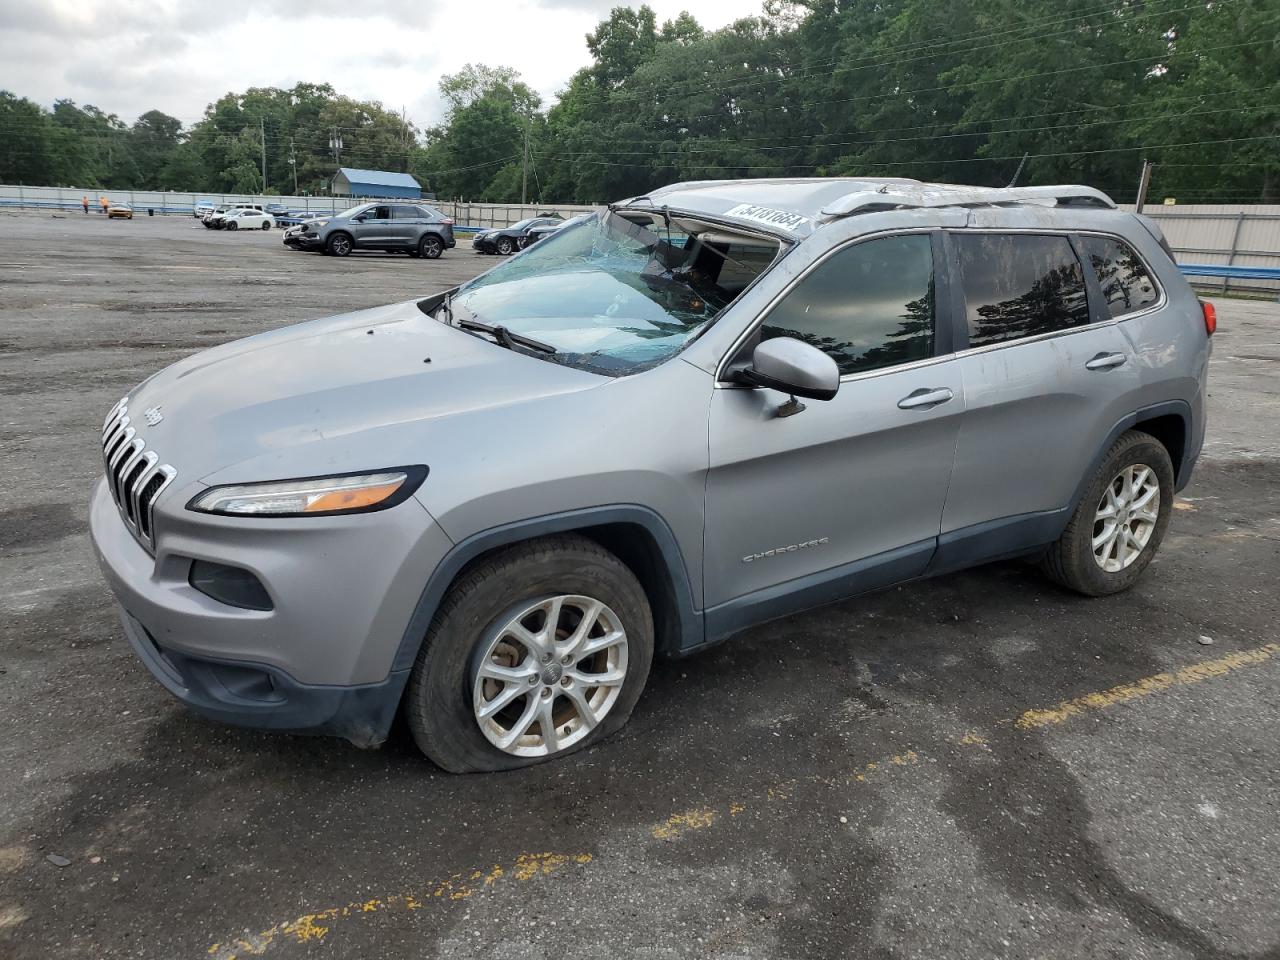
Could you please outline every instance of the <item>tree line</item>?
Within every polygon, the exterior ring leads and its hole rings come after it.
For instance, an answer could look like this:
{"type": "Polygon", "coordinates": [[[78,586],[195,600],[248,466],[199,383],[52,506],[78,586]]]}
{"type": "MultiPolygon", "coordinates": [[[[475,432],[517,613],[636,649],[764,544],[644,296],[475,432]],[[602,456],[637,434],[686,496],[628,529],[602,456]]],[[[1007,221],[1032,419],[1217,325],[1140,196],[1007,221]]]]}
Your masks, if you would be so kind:
{"type": "Polygon", "coordinates": [[[766,0],[761,14],[707,31],[688,13],[660,24],[649,6],[615,8],[585,39],[591,60],[547,106],[510,66],[469,65],[439,82],[447,113],[438,125],[420,130],[380,104],[345,98],[327,84],[299,84],[291,89],[257,88],[219,98],[190,129],[156,110],[128,125],[94,107],[60,101],[50,110],[0,92],[0,181],[227,192],[261,191],[264,154],[269,192],[323,192],[337,164],[409,172],[439,196],[492,201],[603,202],[680,180],[773,176],[870,175],[982,184],[1082,182],[1131,201],[1143,159],[1157,163],[1150,196],[1190,202],[1280,202],[1280,3],[1265,0],[766,0]]]}

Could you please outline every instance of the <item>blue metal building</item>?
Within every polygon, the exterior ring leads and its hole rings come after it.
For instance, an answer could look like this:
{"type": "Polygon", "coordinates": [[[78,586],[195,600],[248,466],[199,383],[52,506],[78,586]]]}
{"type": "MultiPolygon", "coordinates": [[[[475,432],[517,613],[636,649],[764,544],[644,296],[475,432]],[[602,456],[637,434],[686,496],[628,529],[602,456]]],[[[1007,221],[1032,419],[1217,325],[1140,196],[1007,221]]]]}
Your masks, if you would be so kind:
{"type": "Polygon", "coordinates": [[[332,185],[332,193],[337,196],[370,197],[412,199],[421,199],[421,186],[410,174],[350,168],[340,168],[333,178],[332,185]]]}

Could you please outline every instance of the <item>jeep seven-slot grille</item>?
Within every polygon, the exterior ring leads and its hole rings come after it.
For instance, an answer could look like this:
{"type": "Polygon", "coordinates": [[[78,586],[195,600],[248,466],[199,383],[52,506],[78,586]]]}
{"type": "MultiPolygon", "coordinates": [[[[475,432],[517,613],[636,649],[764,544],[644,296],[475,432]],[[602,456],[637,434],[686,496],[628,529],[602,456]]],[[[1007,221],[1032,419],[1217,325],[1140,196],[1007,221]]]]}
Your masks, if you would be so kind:
{"type": "Polygon", "coordinates": [[[167,464],[161,464],[156,453],[148,449],[128,414],[128,397],[119,402],[108,415],[103,425],[102,442],[107,487],[127,527],[149,549],[154,549],[153,507],[157,497],[176,477],[176,470],[167,464]]]}

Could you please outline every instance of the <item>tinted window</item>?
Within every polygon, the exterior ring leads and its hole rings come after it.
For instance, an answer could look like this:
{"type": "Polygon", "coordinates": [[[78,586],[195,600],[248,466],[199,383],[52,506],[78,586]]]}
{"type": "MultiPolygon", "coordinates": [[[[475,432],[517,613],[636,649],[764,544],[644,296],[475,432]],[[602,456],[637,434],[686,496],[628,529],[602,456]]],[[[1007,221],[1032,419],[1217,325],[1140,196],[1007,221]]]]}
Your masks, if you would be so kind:
{"type": "Polygon", "coordinates": [[[1048,333],[1090,322],[1083,272],[1067,237],[1023,235],[956,235],[967,316],[970,346],[974,347],[1048,333]]]}
{"type": "Polygon", "coordinates": [[[393,217],[397,219],[419,219],[424,216],[416,207],[407,205],[397,205],[392,208],[393,217]]]}
{"type": "Polygon", "coordinates": [[[1158,295],[1155,285],[1138,254],[1127,244],[1117,239],[1095,236],[1083,236],[1081,241],[1087,257],[1095,271],[1111,316],[1116,317],[1142,309],[1156,302],[1158,295]]]}
{"type": "Polygon", "coordinates": [[[913,234],[862,242],[836,253],[808,275],[767,317],[762,327],[762,339],[784,336],[797,338],[823,350],[835,360],[842,375],[894,365],[928,357],[933,353],[934,315],[934,276],[931,240],[928,234],[913,234]]]}

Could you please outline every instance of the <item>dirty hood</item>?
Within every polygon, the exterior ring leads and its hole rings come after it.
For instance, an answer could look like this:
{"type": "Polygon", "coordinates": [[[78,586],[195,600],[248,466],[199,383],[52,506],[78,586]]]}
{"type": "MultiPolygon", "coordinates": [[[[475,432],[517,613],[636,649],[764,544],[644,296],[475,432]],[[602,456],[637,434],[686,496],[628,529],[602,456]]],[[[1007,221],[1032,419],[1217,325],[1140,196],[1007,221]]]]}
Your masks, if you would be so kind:
{"type": "Polygon", "coordinates": [[[181,487],[191,481],[225,482],[228,468],[250,460],[271,464],[269,479],[351,469],[346,453],[363,461],[372,456],[384,458],[354,470],[422,462],[413,442],[425,422],[591,388],[608,382],[607,378],[518,353],[436,321],[410,302],[295,325],[206,350],[172,365],[135,388],[129,396],[129,415],[149,448],[178,471],[181,487]]]}

